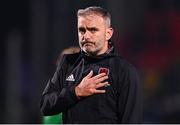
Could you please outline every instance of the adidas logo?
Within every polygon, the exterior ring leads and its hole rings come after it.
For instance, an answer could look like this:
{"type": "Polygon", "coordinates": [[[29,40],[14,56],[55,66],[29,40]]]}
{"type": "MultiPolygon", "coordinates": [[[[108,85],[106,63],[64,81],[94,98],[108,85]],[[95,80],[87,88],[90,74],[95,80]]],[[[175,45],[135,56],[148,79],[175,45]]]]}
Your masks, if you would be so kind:
{"type": "Polygon", "coordinates": [[[73,74],[72,74],[66,78],[66,81],[75,81],[73,74]]]}

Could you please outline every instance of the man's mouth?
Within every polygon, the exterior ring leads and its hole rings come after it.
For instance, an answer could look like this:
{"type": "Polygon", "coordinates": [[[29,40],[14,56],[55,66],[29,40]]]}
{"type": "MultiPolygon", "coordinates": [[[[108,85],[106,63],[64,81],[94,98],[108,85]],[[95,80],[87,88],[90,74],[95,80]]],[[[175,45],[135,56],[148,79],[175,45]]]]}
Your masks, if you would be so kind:
{"type": "Polygon", "coordinates": [[[84,42],[83,41],[82,46],[86,46],[93,45],[95,44],[92,42],[84,42]]]}

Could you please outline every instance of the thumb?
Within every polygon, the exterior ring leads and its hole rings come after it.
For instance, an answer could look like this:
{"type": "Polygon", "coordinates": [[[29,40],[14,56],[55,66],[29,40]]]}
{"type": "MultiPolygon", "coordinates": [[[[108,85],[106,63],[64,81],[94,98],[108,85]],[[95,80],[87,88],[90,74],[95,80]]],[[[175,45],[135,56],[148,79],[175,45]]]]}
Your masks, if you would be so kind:
{"type": "Polygon", "coordinates": [[[93,73],[92,69],[86,77],[88,78],[91,78],[93,74],[93,73]]]}

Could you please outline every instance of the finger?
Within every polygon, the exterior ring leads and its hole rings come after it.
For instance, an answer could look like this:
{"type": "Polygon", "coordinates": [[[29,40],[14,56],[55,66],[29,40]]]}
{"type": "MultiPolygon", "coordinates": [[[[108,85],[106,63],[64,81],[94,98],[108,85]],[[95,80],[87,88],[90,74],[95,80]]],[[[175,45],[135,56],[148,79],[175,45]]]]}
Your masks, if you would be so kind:
{"type": "Polygon", "coordinates": [[[96,89],[104,86],[108,85],[108,82],[103,82],[105,83],[100,83],[95,86],[96,89]]]}
{"type": "Polygon", "coordinates": [[[98,79],[106,75],[105,73],[101,73],[97,75],[96,75],[93,77],[91,78],[94,80],[98,79]]]}
{"type": "Polygon", "coordinates": [[[104,76],[100,78],[95,80],[94,81],[95,84],[102,82],[107,79],[108,79],[108,76],[104,76]]]}
{"type": "Polygon", "coordinates": [[[91,78],[93,76],[93,72],[92,69],[86,77],[88,78],[91,78]]]}
{"type": "Polygon", "coordinates": [[[93,92],[94,94],[105,93],[107,91],[105,90],[94,90],[93,92]]]}

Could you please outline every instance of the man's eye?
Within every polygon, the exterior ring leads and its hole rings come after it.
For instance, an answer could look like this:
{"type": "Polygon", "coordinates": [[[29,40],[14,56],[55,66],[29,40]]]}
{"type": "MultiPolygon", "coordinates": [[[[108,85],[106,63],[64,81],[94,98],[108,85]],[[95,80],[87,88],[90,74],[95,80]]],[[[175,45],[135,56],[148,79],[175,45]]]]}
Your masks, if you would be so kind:
{"type": "Polygon", "coordinates": [[[92,32],[90,33],[94,33],[98,30],[94,28],[93,28],[89,30],[92,32]]]}
{"type": "Polygon", "coordinates": [[[83,28],[79,28],[79,32],[82,34],[83,34],[87,31],[83,28]]]}

